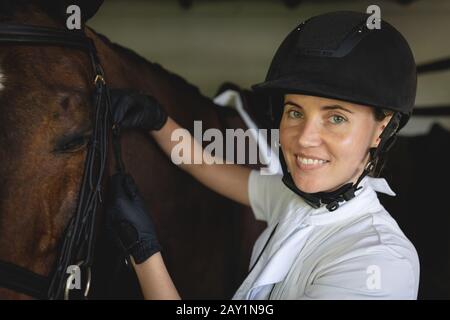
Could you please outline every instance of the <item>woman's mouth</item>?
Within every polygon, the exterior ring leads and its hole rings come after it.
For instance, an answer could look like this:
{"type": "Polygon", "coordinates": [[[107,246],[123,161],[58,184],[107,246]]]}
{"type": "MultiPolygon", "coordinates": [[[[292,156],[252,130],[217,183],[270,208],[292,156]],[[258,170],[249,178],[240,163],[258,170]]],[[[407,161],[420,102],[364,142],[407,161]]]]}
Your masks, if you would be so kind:
{"type": "Polygon", "coordinates": [[[327,163],[331,162],[330,161],[310,156],[305,156],[295,155],[296,157],[296,163],[299,168],[303,170],[309,170],[318,169],[324,167],[327,163]]]}

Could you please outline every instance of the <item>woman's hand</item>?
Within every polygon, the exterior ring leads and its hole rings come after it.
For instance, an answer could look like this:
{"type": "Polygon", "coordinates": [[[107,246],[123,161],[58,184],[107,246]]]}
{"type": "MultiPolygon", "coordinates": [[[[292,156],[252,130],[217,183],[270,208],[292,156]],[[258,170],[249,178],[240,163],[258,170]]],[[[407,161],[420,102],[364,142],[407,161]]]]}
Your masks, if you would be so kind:
{"type": "MultiPolygon", "coordinates": [[[[164,109],[153,97],[129,90],[117,90],[111,90],[112,110],[114,122],[122,128],[136,128],[143,129],[150,132],[152,136],[167,156],[171,158],[173,149],[181,143],[187,143],[184,149],[190,150],[191,159],[203,159],[205,154],[201,144],[192,137],[181,142],[177,139],[171,139],[174,131],[182,129],[175,121],[168,117],[164,109]]],[[[212,164],[206,164],[206,161],[199,164],[190,162],[179,164],[179,167],[189,173],[199,181],[211,189],[226,197],[245,205],[249,205],[248,186],[248,180],[251,170],[246,167],[237,165],[221,164],[226,161],[210,154],[206,154],[212,164]]]]}
{"type": "Polygon", "coordinates": [[[121,244],[127,255],[132,255],[134,262],[134,267],[145,299],[181,299],[170,277],[160,253],[161,248],[157,239],[153,222],[149,213],[146,209],[137,187],[130,175],[122,173],[118,173],[111,177],[112,197],[111,202],[106,211],[108,224],[112,227],[114,235],[119,239],[121,244]]]}
{"type": "Polygon", "coordinates": [[[149,213],[144,204],[143,200],[133,179],[130,175],[122,173],[117,173],[111,177],[111,185],[112,193],[111,202],[106,210],[107,220],[114,233],[120,241],[123,248],[128,255],[132,255],[136,264],[139,264],[145,261],[154,254],[162,250],[157,238],[153,222],[149,213]]]}
{"type": "Polygon", "coordinates": [[[161,129],[167,121],[167,115],[164,109],[154,97],[140,93],[136,91],[121,89],[112,89],[110,92],[112,110],[111,110],[114,123],[119,125],[122,128],[127,128],[140,129],[148,131],[161,129]]]}

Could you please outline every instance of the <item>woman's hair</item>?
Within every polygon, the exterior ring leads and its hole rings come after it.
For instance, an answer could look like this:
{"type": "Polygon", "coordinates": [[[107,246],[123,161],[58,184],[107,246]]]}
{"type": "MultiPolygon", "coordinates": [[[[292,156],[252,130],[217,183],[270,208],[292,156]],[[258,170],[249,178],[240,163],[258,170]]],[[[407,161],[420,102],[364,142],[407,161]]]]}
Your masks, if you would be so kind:
{"type": "Polygon", "coordinates": [[[373,108],[374,116],[376,121],[380,121],[384,120],[387,116],[393,115],[394,112],[391,110],[385,109],[373,108]]]}
{"type": "MultiPolygon", "coordinates": [[[[368,176],[373,177],[379,177],[385,165],[387,159],[387,155],[384,153],[377,157],[374,162],[374,166],[372,170],[368,173],[368,176]]],[[[379,122],[383,121],[387,116],[393,115],[394,112],[392,110],[376,108],[372,108],[373,110],[375,120],[379,122]]]]}

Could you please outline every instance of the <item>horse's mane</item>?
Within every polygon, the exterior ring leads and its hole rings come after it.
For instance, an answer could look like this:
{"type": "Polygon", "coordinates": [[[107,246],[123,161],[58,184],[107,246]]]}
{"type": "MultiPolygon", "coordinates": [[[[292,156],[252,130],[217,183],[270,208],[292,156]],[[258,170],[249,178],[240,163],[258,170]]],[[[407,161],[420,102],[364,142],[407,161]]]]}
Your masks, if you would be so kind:
{"type": "Polygon", "coordinates": [[[198,87],[193,85],[188,82],[182,77],[166,69],[159,64],[148,60],[137,53],[131,49],[122,46],[122,45],[112,42],[109,38],[104,35],[97,32],[92,29],[89,29],[97,35],[101,41],[115,52],[121,56],[127,59],[127,63],[134,63],[137,65],[144,65],[149,68],[151,68],[153,72],[160,74],[165,74],[169,78],[170,82],[176,86],[177,88],[181,88],[192,94],[198,95],[204,97],[202,98],[208,99],[206,96],[202,95],[198,87]]]}

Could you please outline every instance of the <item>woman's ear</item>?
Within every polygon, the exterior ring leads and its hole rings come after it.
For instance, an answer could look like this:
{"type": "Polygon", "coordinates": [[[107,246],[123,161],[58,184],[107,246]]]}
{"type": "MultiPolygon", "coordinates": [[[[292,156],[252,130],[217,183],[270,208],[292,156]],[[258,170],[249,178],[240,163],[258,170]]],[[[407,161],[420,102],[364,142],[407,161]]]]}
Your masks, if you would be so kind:
{"type": "Polygon", "coordinates": [[[372,147],[376,148],[380,142],[380,136],[385,128],[391,119],[392,118],[392,114],[387,116],[382,120],[380,121],[376,121],[376,128],[375,133],[374,140],[372,144],[372,147]]]}

